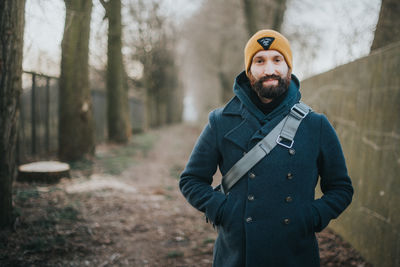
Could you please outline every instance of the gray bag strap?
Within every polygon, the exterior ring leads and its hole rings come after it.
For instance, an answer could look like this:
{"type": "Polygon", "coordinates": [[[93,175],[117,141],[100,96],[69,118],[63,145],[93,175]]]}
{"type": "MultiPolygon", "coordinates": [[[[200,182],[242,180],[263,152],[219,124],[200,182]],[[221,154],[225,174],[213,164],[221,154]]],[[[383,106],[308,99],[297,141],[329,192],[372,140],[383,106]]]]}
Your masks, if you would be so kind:
{"type": "Polygon", "coordinates": [[[278,144],[287,148],[291,148],[294,143],[294,137],[301,122],[312,109],[304,103],[300,102],[292,106],[290,113],[259,142],[237,162],[231,168],[222,179],[221,184],[221,191],[226,195],[232,187],[255,165],[263,158],[278,144]]]}

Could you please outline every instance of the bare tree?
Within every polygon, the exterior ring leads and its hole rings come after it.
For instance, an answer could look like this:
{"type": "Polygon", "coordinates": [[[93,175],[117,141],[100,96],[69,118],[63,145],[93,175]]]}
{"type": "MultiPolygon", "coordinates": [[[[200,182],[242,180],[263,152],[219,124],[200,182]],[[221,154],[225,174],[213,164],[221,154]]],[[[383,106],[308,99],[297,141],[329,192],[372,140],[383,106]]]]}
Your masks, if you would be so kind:
{"type": "Polygon", "coordinates": [[[92,1],[80,0],[65,0],[66,10],[66,16],[64,34],[62,42],[62,53],[60,83],[60,111],[59,134],[59,155],[61,159],[68,160],[77,160],[86,156],[94,154],[95,144],[94,125],[89,82],[88,61],[90,24],[92,5],[92,1]]]}
{"type": "Polygon", "coordinates": [[[122,33],[121,0],[99,0],[105,9],[108,22],[108,31],[107,74],[107,104],[108,124],[108,136],[109,140],[120,143],[124,143],[128,142],[131,135],[131,129],[129,117],[129,113],[128,98],[126,82],[126,74],[122,57],[122,33]]]}
{"type": "Polygon", "coordinates": [[[184,40],[187,52],[183,55],[184,59],[184,66],[182,71],[186,73],[186,69],[191,68],[195,68],[192,72],[184,75],[185,83],[190,86],[196,98],[195,104],[200,114],[213,108],[227,101],[233,96],[233,92],[232,88],[235,76],[240,73],[244,66],[243,55],[243,49],[246,43],[248,36],[246,29],[241,2],[243,0],[223,0],[217,1],[205,0],[198,12],[194,15],[185,23],[184,40]],[[196,66],[187,66],[186,62],[195,62],[196,66]]]}
{"type": "Polygon", "coordinates": [[[246,25],[248,34],[250,36],[256,32],[258,28],[257,25],[258,19],[256,15],[256,1],[254,0],[242,0],[243,4],[243,9],[246,21],[246,25]]]}
{"type": "Polygon", "coordinates": [[[130,18],[132,18],[128,43],[133,48],[132,59],[140,62],[143,67],[143,74],[140,81],[145,91],[146,99],[146,122],[149,127],[156,127],[170,123],[179,122],[182,116],[183,102],[183,96],[178,77],[177,68],[175,60],[175,33],[174,26],[168,19],[161,9],[159,0],[146,1],[140,0],[135,1],[131,1],[129,10],[130,18]]]}
{"type": "Polygon", "coordinates": [[[286,0],[270,0],[266,1],[254,0],[242,0],[243,6],[244,16],[246,21],[246,25],[247,31],[249,36],[251,36],[257,31],[261,29],[266,28],[273,29],[280,32],[283,21],[284,15],[286,8],[286,0]]]}
{"type": "Polygon", "coordinates": [[[22,73],[22,60],[24,21],[25,0],[2,0],[0,3],[0,138],[0,216],[0,230],[10,226],[13,222],[12,209],[12,183],[16,172],[16,152],[17,126],[19,114],[18,106],[19,102],[19,96],[22,89],[21,77],[22,73]]]}
{"type": "Polygon", "coordinates": [[[373,42],[371,46],[371,51],[389,44],[395,42],[400,41],[400,0],[382,0],[381,6],[378,23],[376,28],[373,42]]]}

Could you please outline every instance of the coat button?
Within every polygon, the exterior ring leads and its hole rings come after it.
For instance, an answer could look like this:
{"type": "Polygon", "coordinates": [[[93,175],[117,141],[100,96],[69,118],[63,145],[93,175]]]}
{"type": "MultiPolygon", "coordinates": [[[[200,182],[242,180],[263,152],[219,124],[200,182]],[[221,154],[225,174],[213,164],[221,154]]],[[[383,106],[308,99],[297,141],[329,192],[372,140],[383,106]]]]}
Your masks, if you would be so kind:
{"type": "Polygon", "coordinates": [[[293,198],[291,196],[287,196],[285,199],[286,202],[289,203],[293,201],[293,198]]]}
{"type": "Polygon", "coordinates": [[[287,226],[290,222],[290,219],[286,218],[283,220],[284,225],[285,223],[287,226]]]}
{"type": "Polygon", "coordinates": [[[252,220],[252,217],[248,217],[247,219],[246,217],[246,222],[248,223],[252,222],[253,218],[252,220]]]}
{"type": "Polygon", "coordinates": [[[287,175],[287,179],[289,179],[289,180],[293,179],[293,174],[289,172],[287,175]]]}
{"type": "Polygon", "coordinates": [[[249,201],[253,201],[255,199],[254,195],[250,194],[249,196],[248,194],[248,199],[249,201]]]}
{"type": "Polygon", "coordinates": [[[254,179],[256,176],[254,173],[250,172],[249,174],[249,178],[254,179]]]}
{"type": "Polygon", "coordinates": [[[289,149],[289,154],[293,156],[294,154],[295,156],[295,149],[291,149],[293,148],[289,149]]]}

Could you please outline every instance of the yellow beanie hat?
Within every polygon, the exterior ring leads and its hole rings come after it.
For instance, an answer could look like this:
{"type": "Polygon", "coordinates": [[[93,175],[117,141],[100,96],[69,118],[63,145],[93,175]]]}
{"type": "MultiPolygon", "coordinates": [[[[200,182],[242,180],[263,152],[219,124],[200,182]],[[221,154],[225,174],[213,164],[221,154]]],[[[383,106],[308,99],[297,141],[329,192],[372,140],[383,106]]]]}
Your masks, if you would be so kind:
{"type": "Polygon", "coordinates": [[[289,42],[286,38],[277,31],[271,30],[265,29],[267,30],[261,30],[256,33],[250,38],[245,47],[244,51],[245,65],[246,74],[248,77],[248,72],[250,68],[254,55],[258,52],[262,50],[275,50],[281,53],[284,57],[289,69],[292,69],[292,53],[289,42]]]}

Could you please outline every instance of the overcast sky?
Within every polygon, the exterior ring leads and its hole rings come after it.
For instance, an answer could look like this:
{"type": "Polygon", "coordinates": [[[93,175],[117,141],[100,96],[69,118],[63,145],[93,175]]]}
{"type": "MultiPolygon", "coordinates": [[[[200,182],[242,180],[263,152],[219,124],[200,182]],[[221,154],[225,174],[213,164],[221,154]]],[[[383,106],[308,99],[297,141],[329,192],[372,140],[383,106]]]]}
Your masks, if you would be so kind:
{"type": "MultiPolygon", "coordinates": [[[[23,66],[24,70],[44,73],[50,75],[59,76],[60,69],[54,66],[58,66],[61,58],[61,44],[64,27],[65,15],[65,6],[63,0],[27,0],[26,4],[24,46],[24,55],[23,66]]],[[[104,49],[106,38],[103,38],[104,44],[99,44],[99,40],[96,37],[102,29],[106,29],[107,25],[103,20],[104,14],[103,8],[98,0],[94,0],[93,5],[91,25],[90,51],[104,49]]],[[[186,0],[163,0],[163,9],[166,13],[173,14],[177,20],[181,20],[193,13],[202,0],[194,0],[189,2],[186,0]]],[[[99,63],[97,58],[91,55],[90,63],[95,65],[99,63]]]]}

